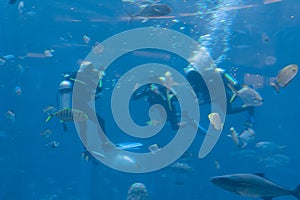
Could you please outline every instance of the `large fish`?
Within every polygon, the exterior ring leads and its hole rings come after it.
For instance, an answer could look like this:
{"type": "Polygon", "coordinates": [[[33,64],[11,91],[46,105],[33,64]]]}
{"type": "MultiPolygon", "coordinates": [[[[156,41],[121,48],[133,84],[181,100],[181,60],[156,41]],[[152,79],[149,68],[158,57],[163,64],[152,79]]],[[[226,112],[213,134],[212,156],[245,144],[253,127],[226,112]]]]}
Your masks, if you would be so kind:
{"type": "Polygon", "coordinates": [[[260,174],[233,174],[221,176],[213,177],[211,178],[211,182],[216,185],[228,191],[238,194],[242,196],[256,198],[261,198],[265,200],[270,200],[275,197],[283,196],[288,195],[292,195],[296,197],[296,198],[300,200],[300,185],[294,190],[288,189],[276,184],[269,179],[265,178],[263,174],[259,173],[260,174]]]}
{"type": "Polygon", "coordinates": [[[138,13],[133,15],[129,15],[131,20],[134,18],[141,18],[145,21],[150,17],[158,17],[165,16],[171,13],[172,11],[172,10],[168,5],[164,4],[152,4],[148,6],[147,6],[144,8],[138,13]]]}
{"type": "Polygon", "coordinates": [[[294,78],[296,75],[298,71],[298,66],[294,64],[291,64],[287,66],[280,70],[276,78],[274,83],[271,83],[271,86],[275,88],[278,93],[280,92],[280,87],[282,88],[289,84],[294,78]]]}

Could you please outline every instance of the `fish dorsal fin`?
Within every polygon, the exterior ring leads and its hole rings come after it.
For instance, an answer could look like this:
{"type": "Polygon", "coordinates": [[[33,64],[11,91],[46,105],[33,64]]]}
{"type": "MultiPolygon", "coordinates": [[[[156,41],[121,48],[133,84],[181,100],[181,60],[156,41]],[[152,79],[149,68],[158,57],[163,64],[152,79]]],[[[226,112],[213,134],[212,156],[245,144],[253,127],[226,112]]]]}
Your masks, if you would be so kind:
{"type": "Polygon", "coordinates": [[[264,178],[265,178],[264,173],[255,173],[253,174],[264,178]]]}

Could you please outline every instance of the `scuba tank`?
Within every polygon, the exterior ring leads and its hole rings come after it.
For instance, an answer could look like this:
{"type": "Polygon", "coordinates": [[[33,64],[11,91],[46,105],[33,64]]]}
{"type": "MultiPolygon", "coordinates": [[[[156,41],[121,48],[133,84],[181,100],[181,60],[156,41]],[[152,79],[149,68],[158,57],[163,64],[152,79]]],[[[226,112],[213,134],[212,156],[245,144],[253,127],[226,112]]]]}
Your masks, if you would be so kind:
{"type": "Polygon", "coordinates": [[[72,99],[72,95],[73,83],[69,80],[63,80],[59,85],[58,102],[59,110],[67,108],[71,108],[72,99]]]}

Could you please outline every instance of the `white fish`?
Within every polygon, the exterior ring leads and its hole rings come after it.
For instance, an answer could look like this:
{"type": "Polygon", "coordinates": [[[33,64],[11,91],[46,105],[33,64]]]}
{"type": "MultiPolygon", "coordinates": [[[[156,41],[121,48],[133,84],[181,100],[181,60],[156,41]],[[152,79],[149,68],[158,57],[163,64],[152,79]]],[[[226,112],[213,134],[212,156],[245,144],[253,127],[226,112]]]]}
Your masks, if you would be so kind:
{"type": "Polygon", "coordinates": [[[131,149],[138,149],[144,145],[142,143],[134,142],[124,142],[122,143],[118,143],[114,145],[116,145],[118,149],[124,150],[131,149]]]}
{"type": "Polygon", "coordinates": [[[274,152],[278,151],[277,152],[285,148],[287,146],[285,145],[281,145],[283,146],[278,145],[273,142],[267,141],[263,141],[265,142],[260,142],[256,143],[256,147],[264,151],[270,152],[274,152]]]}

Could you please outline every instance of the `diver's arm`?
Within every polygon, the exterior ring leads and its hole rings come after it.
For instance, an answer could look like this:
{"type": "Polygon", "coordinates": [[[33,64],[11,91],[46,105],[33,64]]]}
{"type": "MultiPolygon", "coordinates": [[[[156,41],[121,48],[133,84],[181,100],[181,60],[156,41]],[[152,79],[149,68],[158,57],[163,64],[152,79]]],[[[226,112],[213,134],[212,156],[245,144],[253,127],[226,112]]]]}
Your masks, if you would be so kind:
{"type": "Polygon", "coordinates": [[[136,90],[135,91],[132,96],[133,100],[137,100],[143,97],[148,95],[149,94],[149,90],[150,90],[148,85],[144,86],[143,86],[139,88],[136,90]]]}

